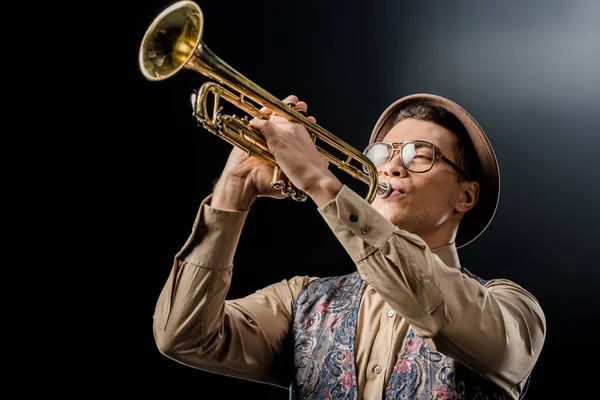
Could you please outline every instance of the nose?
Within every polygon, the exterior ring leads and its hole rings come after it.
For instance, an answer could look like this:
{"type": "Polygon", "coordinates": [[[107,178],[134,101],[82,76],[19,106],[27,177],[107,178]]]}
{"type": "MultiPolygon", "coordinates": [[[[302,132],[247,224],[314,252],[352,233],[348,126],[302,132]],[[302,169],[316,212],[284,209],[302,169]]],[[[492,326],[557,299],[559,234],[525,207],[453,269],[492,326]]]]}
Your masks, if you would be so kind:
{"type": "Polygon", "coordinates": [[[394,153],[391,160],[380,167],[380,173],[385,176],[390,177],[399,177],[406,176],[407,172],[403,166],[401,161],[399,151],[394,153]]]}

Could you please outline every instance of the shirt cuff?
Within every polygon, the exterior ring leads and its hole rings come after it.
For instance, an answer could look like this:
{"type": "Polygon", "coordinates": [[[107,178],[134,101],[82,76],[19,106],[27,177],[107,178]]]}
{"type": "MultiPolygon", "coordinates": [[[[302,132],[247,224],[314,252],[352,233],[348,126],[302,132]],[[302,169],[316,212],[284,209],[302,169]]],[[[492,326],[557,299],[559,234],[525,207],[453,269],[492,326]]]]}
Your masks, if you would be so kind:
{"type": "Polygon", "coordinates": [[[317,209],[351,257],[355,263],[360,261],[385,245],[385,244],[396,229],[396,227],[376,210],[364,199],[344,184],[336,198],[317,209]]]}
{"type": "Polygon", "coordinates": [[[225,269],[231,267],[234,255],[248,211],[231,211],[216,209],[209,206],[212,195],[208,195],[202,203],[196,217],[191,234],[177,257],[192,264],[212,269],[225,269]]]}

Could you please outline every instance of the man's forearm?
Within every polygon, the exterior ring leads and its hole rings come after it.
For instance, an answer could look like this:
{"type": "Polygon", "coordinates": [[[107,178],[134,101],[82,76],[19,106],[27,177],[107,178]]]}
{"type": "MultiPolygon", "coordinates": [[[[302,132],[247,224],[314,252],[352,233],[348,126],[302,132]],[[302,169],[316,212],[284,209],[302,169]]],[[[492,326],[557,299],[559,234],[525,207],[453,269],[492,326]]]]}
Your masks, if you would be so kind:
{"type": "Polygon", "coordinates": [[[307,193],[313,200],[318,207],[321,207],[335,198],[343,187],[343,184],[334,176],[332,172],[328,170],[323,176],[316,179],[313,184],[307,189],[307,193]]]}
{"type": "Polygon", "coordinates": [[[228,211],[247,211],[256,198],[255,190],[249,181],[230,177],[223,177],[219,179],[214,188],[212,198],[210,204],[212,208],[228,211]]]}
{"type": "MultiPolygon", "coordinates": [[[[175,261],[168,279],[161,293],[156,308],[155,323],[159,329],[165,330],[167,324],[173,317],[173,313],[177,311],[173,306],[177,301],[176,297],[181,295],[185,298],[187,294],[181,291],[182,266],[190,264],[192,268],[199,267],[197,273],[201,274],[216,270],[225,270],[230,269],[241,232],[247,213],[243,211],[225,211],[212,208],[209,204],[213,196],[208,196],[203,202],[199,210],[190,235],[183,247],[175,257],[175,261]]],[[[196,276],[195,280],[202,283],[202,279],[196,276]]]]}

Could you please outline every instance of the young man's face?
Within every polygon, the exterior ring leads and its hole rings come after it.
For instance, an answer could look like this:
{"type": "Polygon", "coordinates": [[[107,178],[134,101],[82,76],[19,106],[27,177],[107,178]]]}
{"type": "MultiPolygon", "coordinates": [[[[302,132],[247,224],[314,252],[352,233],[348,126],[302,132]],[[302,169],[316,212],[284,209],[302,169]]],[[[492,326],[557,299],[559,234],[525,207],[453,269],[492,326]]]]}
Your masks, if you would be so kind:
{"type": "MultiPolygon", "coordinates": [[[[452,167],[440,159],[436,160],[433,167],[427,172],[417,173],[405,170],[402,165],[398,151],[390,161],[379,166],[379,181],[388,181],[395,190],[386,198],[376,198],[371,204],[389,220],[399,228],[418,235],[422,237],[430,235],[441,227],[457,223],[457,216],[454,212],[455,204],[459,201],[460,191],[456,175],[452,167]]],[[[415,119],[406,119],[397,124],[388,132],[383,141],[392,142],[401,142],[409,140],[423,140],[437,145],[446,157],[455,163],[455,158],[453,149],[454,135],[451,131],[434,123],[415,119]]]]}

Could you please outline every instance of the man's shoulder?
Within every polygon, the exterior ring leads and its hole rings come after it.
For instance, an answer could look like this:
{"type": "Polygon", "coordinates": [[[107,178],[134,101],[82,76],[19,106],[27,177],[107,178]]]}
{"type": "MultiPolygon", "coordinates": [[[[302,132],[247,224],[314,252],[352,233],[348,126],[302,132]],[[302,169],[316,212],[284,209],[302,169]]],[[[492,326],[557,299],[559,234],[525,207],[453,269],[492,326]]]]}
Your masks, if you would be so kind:
{"type": "Polygon", "coordinates": [[[462,266],[461,271],[462,273],[476,280],[481,284],[485,286],[489,281],[494,280],[492,279],[484,278],[472,272],[466,268],[462,266]]]}
{"type": "Polygon", "coordinates": [[[518,298],[530,304],[534,304],[538,307],[540,303],[533,293],[528,290],[523,286],[514,280],[504,277],[491,277],[483,278],[464,268],[462,268],[462,272],[466,275],[478,281],[488,292],[497,296],[508,298],[518,298]]]}

